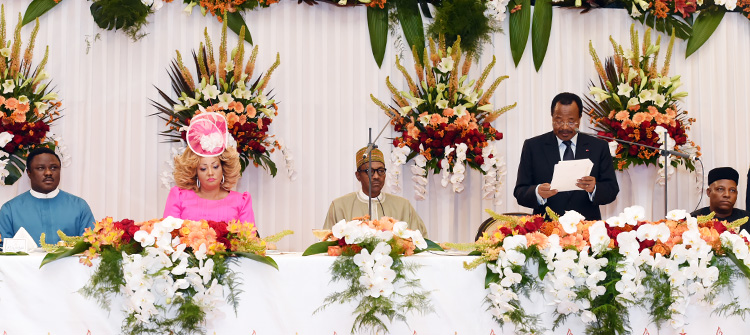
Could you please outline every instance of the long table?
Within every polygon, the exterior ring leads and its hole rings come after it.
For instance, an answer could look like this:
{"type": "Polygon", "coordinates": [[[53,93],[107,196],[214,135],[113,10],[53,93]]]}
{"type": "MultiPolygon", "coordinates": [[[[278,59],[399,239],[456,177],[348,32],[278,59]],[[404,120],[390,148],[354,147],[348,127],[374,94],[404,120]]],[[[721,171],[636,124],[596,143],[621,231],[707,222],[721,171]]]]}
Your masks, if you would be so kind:
{"type": "MultiPolygon", "coordinates": [[[[345,288],[344,283],[330,283],[329,268],[335,258],[323,255],[303,257],[298,253],[272,255],[280,267],[278,271],[266,265],[242,258],[234,268],[243,282],[239,308],[236,315],[229,305],[222,306],[223,315],[207,324],[207,334],[228,334],[266,335],[349,334],[354,317],[352,313],[355,304],[335,304],[320,312],[313,314],[329,293],[345,288]]],[[[110,311],[102,309],[95,301],[85,298],[77,292],[86,283],[94,269],[79,264],[77,258],[69,258],[50,263],[39,269],[44,254],[32,254],[28,256],[0,256],[0,335],[93,335],[118,334],[124,317],[121,307],[124,301],[122,296],[113,297],[110,311]]],[[[389,326],[389,333],[407,335],[422,334],[469,335],[514,334],[514,327],[510,323],[501,328],[491,317],[484,302],[487,291],[483,287],[485,272],[484,266],[468,272],[462,264],[475,258],[467,256],[448,256],[432,254],[423,254],[406,258],[408,262],[414,262],[422,265],[417,273],[424,289],[431,291],[434,312],[426,315],[407,315],[408,324],[397,322],[389,326]]],[[[650,323],[644,310],[635,308],[630,311],[633,334],[683,334],[688,335],[745,334],[750,325],[750,319],[744,321],[738,317],[725,318],[711,315],[711,308],[691,304],[688,310],[689,324],[682,329],[674,330],[666,324],[659,332],[655,324],[650,323]]],[[[546,326],[551,326],[552,305],[539,294],[534,294],[531,301],[522,302],[527,311],[543,314],[546,326]]],[[[578,318],[572,317],[562,326],[546,334],[584,334],[584,326],[578,318]]],[[[750,306],[750,294],[747,280],[737,283],[734,293],[750,306]]]]}

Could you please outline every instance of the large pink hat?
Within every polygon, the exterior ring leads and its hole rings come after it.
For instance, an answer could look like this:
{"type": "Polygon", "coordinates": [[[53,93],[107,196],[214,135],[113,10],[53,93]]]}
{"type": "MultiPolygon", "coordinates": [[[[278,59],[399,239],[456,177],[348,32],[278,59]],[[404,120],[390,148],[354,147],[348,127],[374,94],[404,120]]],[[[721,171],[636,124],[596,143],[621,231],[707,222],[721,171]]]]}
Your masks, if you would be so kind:
{"type": "Polygon", "coordinates": [[[205,112],[192,117],[186,137],[189,148],[198,155],[204,157],[213,157],[221,155],[227,147],[227,138],[228,130],[226,118],[220,114],[213,112],[205,112]]]}

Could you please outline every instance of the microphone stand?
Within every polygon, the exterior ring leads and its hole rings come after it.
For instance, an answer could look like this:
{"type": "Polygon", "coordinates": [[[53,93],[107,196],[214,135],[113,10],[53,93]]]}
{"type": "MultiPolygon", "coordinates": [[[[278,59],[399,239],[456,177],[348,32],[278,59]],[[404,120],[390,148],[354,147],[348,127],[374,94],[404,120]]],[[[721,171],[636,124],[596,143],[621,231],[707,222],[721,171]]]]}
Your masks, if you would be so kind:
{"type": "Polygon", "coordinates": [[[665,157],[665,163],[664,165],[665,171],[664,194],[665,192],[664,202],[665,216],[668,209],[668,168],[670,155],[672,155],[692,160],[701,160],[697,157],[673,150],[668,150],[667,143],[668,135],[667,131],[663,134],[664,138],[663,148],[655,147],[643,144],[597,134],[584,132],[576,129],[577,132],[583,134],[595,137],[602,139],[611,140],[622,143],[644,147],[650,149],[659,151],[660,155],[665,157]]]}
{"type": "Polygon", "coordinates": [[[368,215],[372,221],[372,159],[371,154],[372,150],[378,147],[375,143],[380,137],[384,131],[388,126],[393,118],[391,118],[385,125],[375,139],[376,140],[372,140],[372,128],[368,128],[369,136],[368,134],[369,140],[366,152],[368,159],[368,169],[367,167],[368,175],[368,215]]]}

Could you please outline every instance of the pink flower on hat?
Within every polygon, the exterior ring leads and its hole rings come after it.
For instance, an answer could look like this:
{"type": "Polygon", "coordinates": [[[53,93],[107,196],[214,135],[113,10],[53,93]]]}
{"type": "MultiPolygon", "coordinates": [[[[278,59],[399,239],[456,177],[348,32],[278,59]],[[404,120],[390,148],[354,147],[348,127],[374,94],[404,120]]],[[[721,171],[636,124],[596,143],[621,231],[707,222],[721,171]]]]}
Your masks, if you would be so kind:
{"type": "Polygon", "coordinates": [[[226,148],[228,131],[226,118],[218,113],[211,112],[198,114],[191,120],[187,135],[187,140],[189,148],[198,155],[204,157],[212,157],[220,155],[226,148]]]}

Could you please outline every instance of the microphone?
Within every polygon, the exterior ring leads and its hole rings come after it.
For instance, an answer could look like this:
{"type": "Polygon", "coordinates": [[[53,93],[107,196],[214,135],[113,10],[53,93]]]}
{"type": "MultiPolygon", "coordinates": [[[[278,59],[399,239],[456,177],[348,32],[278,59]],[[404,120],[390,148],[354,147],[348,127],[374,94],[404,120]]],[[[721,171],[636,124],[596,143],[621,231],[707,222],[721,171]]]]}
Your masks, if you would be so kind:
{"type": "Polygon", "coordinates": [[[647,148],[654,150],[658,150],[662,155],[671,155],[679,157],[688,159],[694,161],[698,161],[701,159],[694,154],[692,155],[688,154],[674,150],[669,150],[662,148],[650,146],[639,143],[629,141],[601,135],[595,133],[591,133],[582,131],[578,128],[575,128],[576,133],[587,135],[602,139],[611,140],[621,143],[629,144],[647,148]]]}

